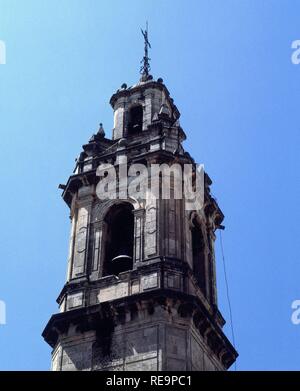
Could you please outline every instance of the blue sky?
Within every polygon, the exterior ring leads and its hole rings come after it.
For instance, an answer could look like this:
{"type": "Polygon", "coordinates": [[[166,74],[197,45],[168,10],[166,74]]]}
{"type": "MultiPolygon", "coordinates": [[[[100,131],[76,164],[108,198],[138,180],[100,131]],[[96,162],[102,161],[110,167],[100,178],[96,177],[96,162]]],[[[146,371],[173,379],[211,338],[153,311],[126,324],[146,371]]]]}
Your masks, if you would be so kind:
{"type": "MultiPolygon", "coordinates": [[[[299,284],[300,276],[299,206],[300,192],[299,121],[300,67],[291,63],[291,42],[300,38],[300,2],[284,0],[145,1],[11,0],[0,0],[0,39],[6,43],[7,65],[0,65],[0,137],[1,146],[0,239],[1,258],[0,279],[0,299],[7,303],[7,324],[0,327],[0,369],[43,370],[50,368],[50,349],[40,335],[51,314],[57,311],[55,300],[65,280],[69,230],[68,209],[61,199],[57,184],[64,183],[72,171],[75,158],[101,121],[110,136],[113,121],[109,98],[123,82],[134,84],[139,78],[139,61],[144,53],[140,30],[148,18],[152,49],[150,55],[153,76],[163,78],[182,115],[181,123],[188,137],[185,147],[199,163],[203,163],[213,182],[212,191],[225,215],[223,239],[233,314],[236,345],[239,355],[237,370],[300,369],[300,327],[291,323],[291,302],[300,298],[299,284]]],[[[219,239],[216,244],[219,306],[227,321],[225,332],[231,338],[219,239]]]]}

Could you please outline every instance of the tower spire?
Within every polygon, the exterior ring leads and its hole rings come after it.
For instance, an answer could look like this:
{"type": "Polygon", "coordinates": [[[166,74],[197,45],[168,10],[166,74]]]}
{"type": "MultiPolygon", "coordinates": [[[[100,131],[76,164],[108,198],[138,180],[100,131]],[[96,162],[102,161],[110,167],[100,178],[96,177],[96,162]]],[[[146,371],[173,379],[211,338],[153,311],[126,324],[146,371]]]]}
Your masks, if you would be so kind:
{"type": "Polygon", "coordinates": [[[148,79],[150,70],[150,59],[148,55],[148,48],[151,48],[151,45],[148,38],[148,20],[146,23],[146,28],[145,30],[141,29],[142,34],[144,38],[144,56],[141,62],[142,65],[140,69],[140,72],[142,76],[141,79],[141,81],[145,81],[148,79]]]}

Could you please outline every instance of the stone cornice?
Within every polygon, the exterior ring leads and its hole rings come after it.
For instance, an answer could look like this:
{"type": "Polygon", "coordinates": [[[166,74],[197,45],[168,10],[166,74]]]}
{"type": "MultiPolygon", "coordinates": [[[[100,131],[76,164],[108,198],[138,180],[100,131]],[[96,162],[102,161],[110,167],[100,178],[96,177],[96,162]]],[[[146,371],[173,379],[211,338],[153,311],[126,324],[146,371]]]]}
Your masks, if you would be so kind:
{"type": "Polygon", "coordinates": [[[146,309],[151,315],[158,306],[167,312],[176,312],[181,318],[190,318],[194,325],[206,342],[212,352],[222,364],[225,369],[229,368],[236,359],[238,354],[225,335],[222,330],[216,323],[211,315],[197,297],[180,292],[175,292],[169,289],[160,289],[155,291],[145,292],[127,297],[91,306],[73,310],[53,315],[50,319],[42,334],[45,340],[54,348],[60,335],[67,332],[70,324],[77,326],[78,331],[82,332],[100,329],[104,327],[104,324],[113,328],[119,323],[124,322],[124,314],[135,312],[146,309]]]}

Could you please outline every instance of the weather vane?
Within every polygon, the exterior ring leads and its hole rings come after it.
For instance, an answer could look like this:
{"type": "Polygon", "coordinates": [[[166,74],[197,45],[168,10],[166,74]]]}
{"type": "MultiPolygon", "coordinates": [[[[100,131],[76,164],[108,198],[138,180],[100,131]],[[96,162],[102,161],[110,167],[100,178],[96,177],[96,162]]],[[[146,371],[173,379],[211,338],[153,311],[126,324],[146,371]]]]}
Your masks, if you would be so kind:
{"type": "Polygon", "coordinates": [[[141,62],[142,64],[141,69],[140,67],[140,72],[145,80],[149,76],[150,66],[150,62],[149,64],[150,59],[148,55],[148,48],[151,48],[150,41],[149,43],[148,36],[148,22],[146,22],[146,29],[144,32],[142,28],[141,31],[144,38],[144,56],[141,62]]]}

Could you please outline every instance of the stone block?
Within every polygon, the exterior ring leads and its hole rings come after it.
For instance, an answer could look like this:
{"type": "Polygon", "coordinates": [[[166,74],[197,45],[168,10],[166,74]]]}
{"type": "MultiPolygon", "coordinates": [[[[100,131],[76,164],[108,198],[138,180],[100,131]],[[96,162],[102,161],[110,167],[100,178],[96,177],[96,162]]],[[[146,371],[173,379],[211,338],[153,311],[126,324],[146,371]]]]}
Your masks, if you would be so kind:
{"type": "Polygon", "coordinates": [[[79,293],[70,294],[68,295],[67,300],[67,309],[71,309],[82,306],[83,304],[83,292],[77,292],[79,293]]]}
{"type": "Polygon", "coordinates": [[[141,281],[141,287],[144,291],[149,289],[153,289],[158,287],[158,275],[156,272],[151,274],[142,276],[141,281]]]}

